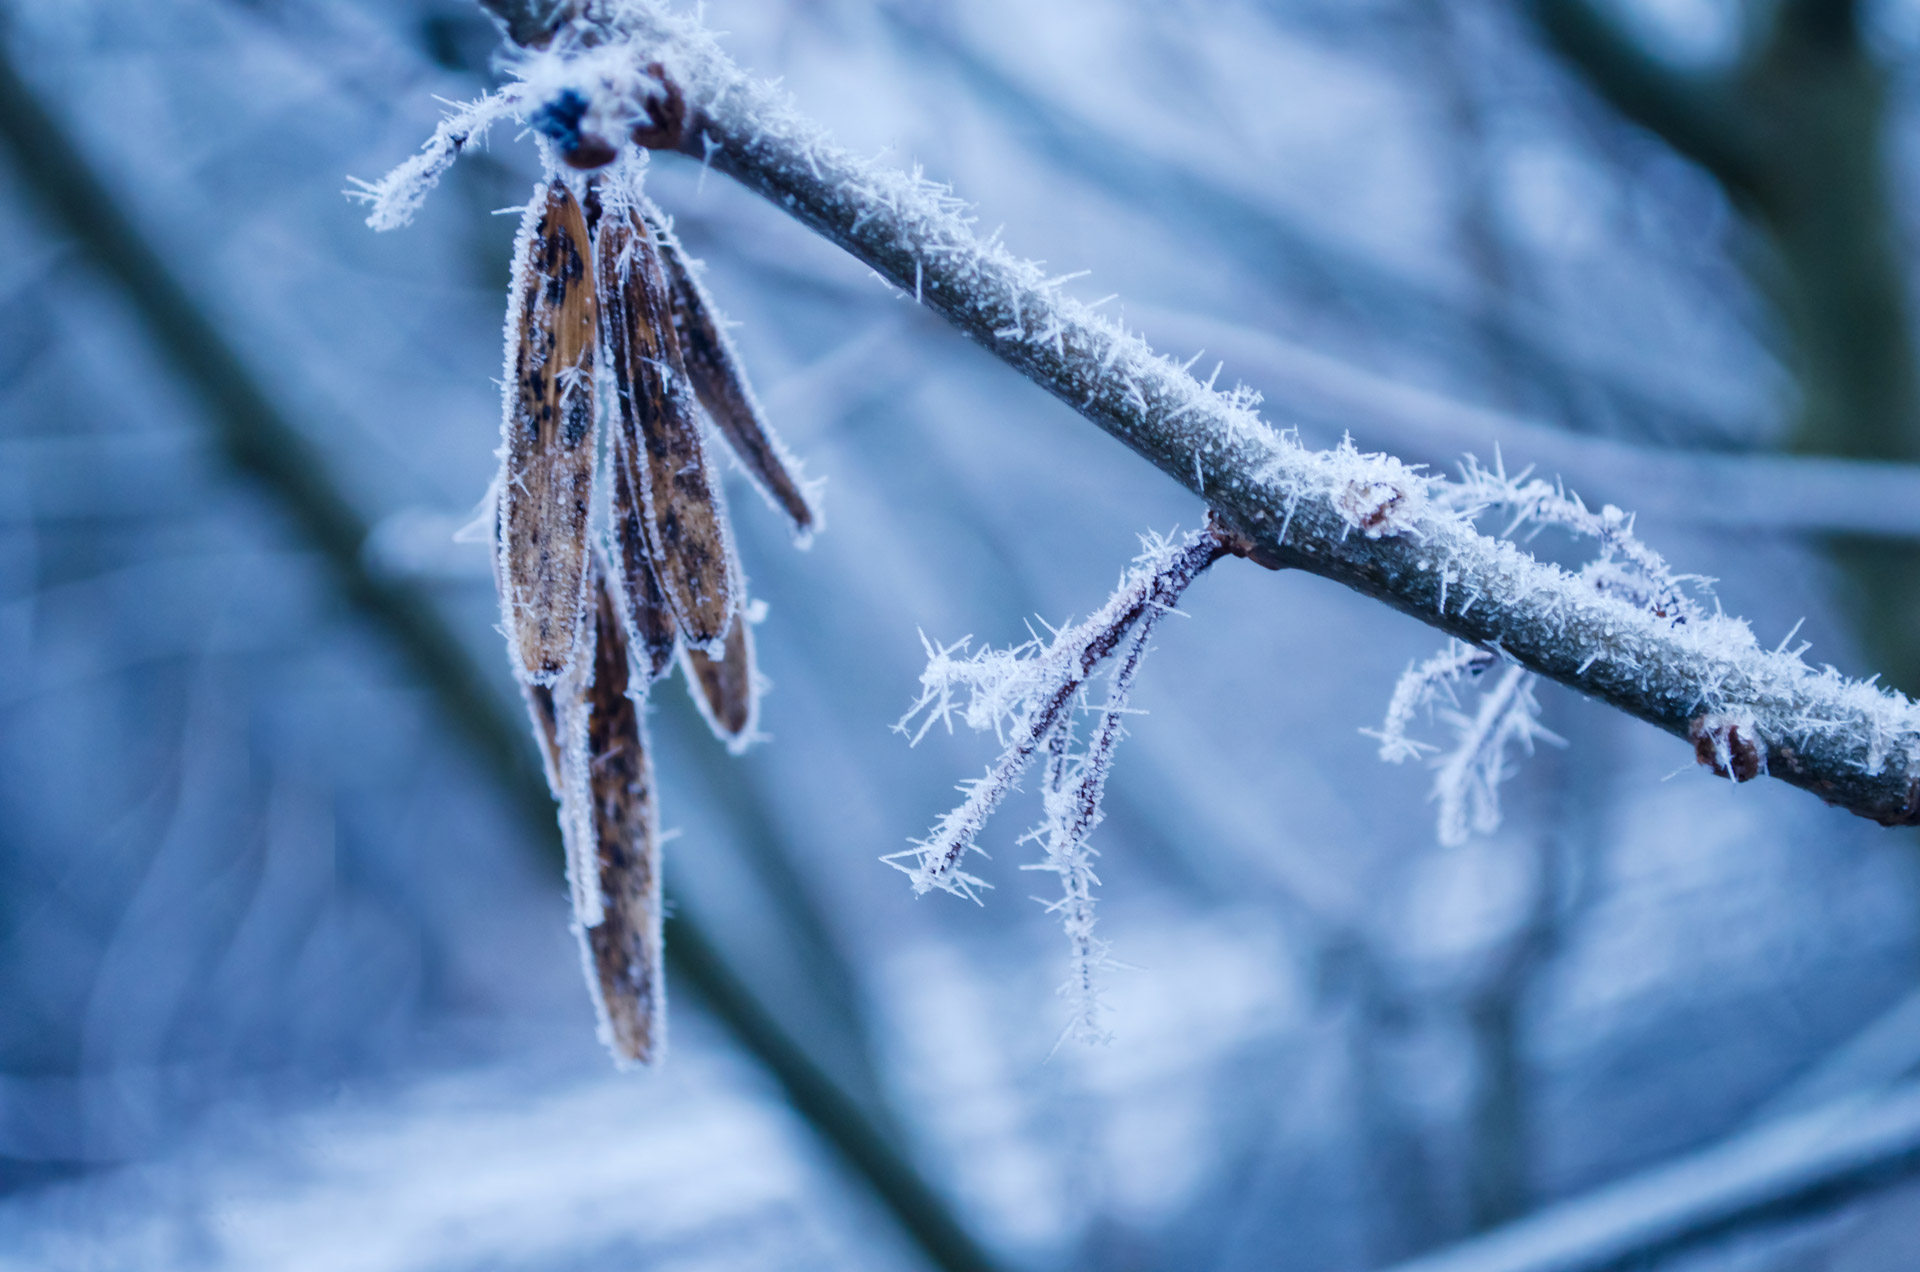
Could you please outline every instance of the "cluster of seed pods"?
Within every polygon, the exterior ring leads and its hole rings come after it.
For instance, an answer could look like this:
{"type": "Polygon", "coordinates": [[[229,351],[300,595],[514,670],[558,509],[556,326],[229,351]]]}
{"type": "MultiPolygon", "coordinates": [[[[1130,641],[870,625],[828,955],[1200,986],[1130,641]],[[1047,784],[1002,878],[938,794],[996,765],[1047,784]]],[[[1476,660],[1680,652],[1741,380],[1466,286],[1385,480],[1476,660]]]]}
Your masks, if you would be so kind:
{"type": "Polygon", "coordinates": [[[623,1062],[650,1062],[665,1046],[658,809],[645,722],[647,688],[680,661],[696,701],[717,735],[736,751],[754,736],[757,689],[747,596],[712,455],[717,435],[803,539],[817,526],[817,514],[750,390],[722,325],[660,214],[639,192],[638,175],[623,166],[592,176],[552,176],[535,192],[517,242],[509,312],[501,477],[497,488],[495,575],[514,670],[523,687],[560,815],[577,930],[605,1042],[623,1062]]]}

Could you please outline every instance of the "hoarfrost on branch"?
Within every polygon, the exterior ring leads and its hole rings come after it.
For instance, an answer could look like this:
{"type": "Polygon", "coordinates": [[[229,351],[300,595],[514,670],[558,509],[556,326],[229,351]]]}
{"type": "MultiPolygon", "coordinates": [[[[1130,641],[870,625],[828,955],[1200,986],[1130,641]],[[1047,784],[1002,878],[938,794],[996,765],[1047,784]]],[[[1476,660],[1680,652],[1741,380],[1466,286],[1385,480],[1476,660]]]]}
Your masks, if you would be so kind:
{"type": "Polygon", "coordinates": [[[1103,818],[1102,801],[1134,681],[1159,617],[1173,609],[1191,581],[1228,550],[1211,527],[1178,539],[1151,537],[1108,601],[1088,619],[1006,649],[985,648],[968,655],[968,639],[941,646],[922,638],[928,657],[920,696],[895,728],[916,743],[937,723],[951,729],[955,715],[975,731],[993,731],[1004,749],[983,777],[962,785],[965,799],[936,823],[926,838],[884,859],[909,874],[917,895],[939,888],[977,901],[984,881],[960,868],[994,810],[1013,789],[1035,756],[1045,752],[1041,824],[1020,840],[1041,844],[1045,859],[1022,868],[1054,873],[1061,881],[1062,896],[1046,905],[1061,918],[1070,946],[1070,977],[1061,990],[1070,1005],[1067,1035],[1084,1042],[1104,1041],[1098,973],[1107,963],[1107,942],[1095,936],[1092,832],[1103,818]],[[1085,689],[1106,666],[1107,693],[1098,708],[1088,705],[1085,689]],[[1074,717],[1083,710],[1099,716],[1090,740],[1081,748],[1074,717]]]}
{"type": "MultiPolygon", "coordinates": [[[[1698,605],[1636,545],[1625,513],[1588,510],[1554,486],[1473,469],[1455,483],[1349,446],[1314,451],[1257,416],[1255,396],[1238,388],[1221,393],[1069,293],[1057,276],[1013,254],[998,234],[982,242],[966,206],[943,184],[845,151],[776,89],[739,71],[700,22],[648,0],[612,0],[595,6],[590,41],[566,31],[523,64],[517,110],[537,110],[540,93],[562,84],[584,98],[584,117],[636,118],[651,111],[657,84],[670,82],[685,110],[666,133],[684,155],[734,177],[853,254],[902,295],[911,295],[1205,499],[1224,522],[1251,542],[1256,560],[1318,574],[1385,601],[1460,640],[1593,696],[1691,741],[1701,718],[1740,719],[1742,737],[1768,755],[1767,772],[1886,825],[1920,822],[1920,708],[1903,696],[1805,664],[1797,651],[1761,648],[1744,622],[1698,605]],[[1523,523],[1547,518],[1597,538],[1601,554],[1578,575],[1533,558],[1508,539],[1481,532],[1474,513],[1497,502],[1523,523]]],[[[965,808],[988,809],[1004,794],[992,776],[969,791],[965,808]]],[[[955,864],[920,874],[929,887],[965,883],[952,874],[955,864]]]]}

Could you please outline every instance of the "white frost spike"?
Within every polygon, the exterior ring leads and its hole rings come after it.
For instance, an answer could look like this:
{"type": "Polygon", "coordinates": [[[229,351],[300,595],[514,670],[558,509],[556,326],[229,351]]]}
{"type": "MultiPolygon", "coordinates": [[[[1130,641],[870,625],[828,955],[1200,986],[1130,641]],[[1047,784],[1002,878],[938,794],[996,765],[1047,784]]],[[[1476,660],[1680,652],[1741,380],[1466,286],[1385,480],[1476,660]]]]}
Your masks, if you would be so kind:
{"type": "Polygon", "coordinates": [[[1173,608],[1189,583],[1225,551],[1211,530],[1201,530],[1176,541],[1153,536],[1108,602],[1085,622],[1056,632],[1045,645],[1037,638],[1003,651],[985,649],[969,657],[953,657],[966,649],[964,640],[942,648],[921,637],[929,655],[920,697],[894,728],[905,734],[916,716],[927,713],[912,739],[917,742],[936,721],[950,726],[955,712],[974,730],[993,729],[1006,749],[983,777],[961,786],[966,798],[908,850],[882,858],[910,875],[916,895],[937,888],[978,900],[974,890],[983,882],[958,868],[986,823],[1099,666],[1118,649],[1131,631],[1143,640],[1161,614],[1173,608]],[[968,702],[960,708],[955,695],[964,689],[968,702]]]}
{"type": "Polygon", "coordinates": [[[1494,658],[1488,651],[1454,640],[1446,649],[1423,662],[1409,667],[1396,684],[1382,728],[1378,730],[1362,729],[1361,733],[1380,740],[1379,757],[1386,762],[1400,763],[1437,749],[1434,745],[1417,741],[1407,736],[1407,729],[1418,709],[1431,703],[1443,689],[1451,695],[1451,685],[1465,674],[1481,672],[1493,664],[1494,658]]]}
{"type": "Polygon", "coordinates": [[[1580,578],[1600,594],[1618,596],[1632,605],[1676,625],[1706,617],[1703,607],[1683,590],[1688,583],[1700,588],[1709,581],[1696,576],[1674,574],[1659,553],[1637,539],[1632,532],[1633,517],[1611,504],[1594,513],[1576,496],[1542,479],[1528,480],[1530,469],[1509,478],[1496,452],[1495,467],[1489,471],[1470,456],[1462,467],[1461,482],[1441,487],[1445,500],[1455,507],[1471,514],[1492,507],[1511,509],[1511,520],[1502,533],[1509,538],[1525,525],[1556,525],[1599,541],[1600,555],[1582,570],[1580,578]]]}
{"type": "Polygon", "coordinates": [[[348,197],[371,205],[366,223],[378,232],[406,226],[440,179],[467,147],[483,139],[488,129],[503,116],[515,111],[524,96],[524,85],[514,84],[465,104],[442,121],[417,153],[375,183],[349,178],[357,188],[346,191],[348,197]]]}
{"type": "Polygon", "coordinates": [[[1110,963],[1108,942],[1096,937],[1093,889],[1099,882],[1092,865],[1098,853],[1088,844],[1092,832],[1102,819],[1104,790],[1117,744],[1124,733],[1123,718],[1135,675],[1145,653],[1149,634],[1144,624],[1130,636],[1124,655],[1112,673],[1100,724],[1084,755],[1073,755],[1074,730],[1071,714],[1056,727],[1048,739],[1049,752],[1043,801],[1044,822],[1025,838],[1044,842],[1046,859],[1021,869],[1053,872],[1061,878],[1062,897],[1048,904],[1048,912],[1060,914],[1070,947],[1070,973],[1060,992],[1069,1002],[1069,1022],[1063,1036],[1088,1044],[1106,1043],[1112,1037],[1100,1024],[1104,1008],[1097,974],[1110,963]]]}
{"type": "MultiPolygon", "coordinates": [[[[1509,477],[1497,453],[1491,470],[1469,456],[1458,483],[1430,485],[1427,497],[1470,518],[1493,508],[1510,513],[1502,534],[1510,537],[1525,527],[1558,526],[1596,540],[1599,553],[1574,579],[1595,593],[1619,600],[1670,627],[1706,628],[1712,616],[1686,589],[1703,589],[1709,580],[1674,573],[1659,554],[1633,536],[1631,515],[1609,504],[1596,513],[1558,485],[1529,477],[1530,470],[1509,477]]],[[[1441,843],[1451,846],[1465,842],[1470,831],[1489,832],[1499,824],[1498,785],[1508,774],[1505,757],[1511,745],[1531,749],[1534,739],[1561,741],[1539,724],[1533,690],[1536,677],[1515,665],[1482,698],[1474,715],[1446,713],[1461,733],[1456,747],[1440,760],[1433,794],[1440,804],[1437,832],[1441,843]]],[[[1469,673],[1479,673],[1492,665],[1493,653],[1453,641],[1447,649],[1404,673],[1397,684],[1382,729],[1361,731],[1380,740],[1380,758],[1396,764],[1437,748],[1407,736],[1415,712],[1469,673]]],[[[1442,609],[1450,575],[1441,573],[1442,609]]],[[[1474,602],[1470,599],[1458,611],[1463,618],[1474,602]]],[[[1600,656],[1596,650],[1581,670],[1600,656]]]]}
{"type": "Polygon", "coordinates": [[[1499,826],[1498,787],[1510,773],[1506,760],[1509,747],[1523,747],[1530,755],[1535,738],[1560,744],[1562,740],[1540,725],[1533,690],[1536,677],[1519,665],[1508,667],[1495,686],[1483,696],[1473,717],[1457,712],[1445,713],[1460,733],[1456,748],[1439,761],[1433,793],[1440,806],[1437,831],[1440,843],[1450,847],[1465,844],[1470,830],[1488,834],[1499,826]]]}

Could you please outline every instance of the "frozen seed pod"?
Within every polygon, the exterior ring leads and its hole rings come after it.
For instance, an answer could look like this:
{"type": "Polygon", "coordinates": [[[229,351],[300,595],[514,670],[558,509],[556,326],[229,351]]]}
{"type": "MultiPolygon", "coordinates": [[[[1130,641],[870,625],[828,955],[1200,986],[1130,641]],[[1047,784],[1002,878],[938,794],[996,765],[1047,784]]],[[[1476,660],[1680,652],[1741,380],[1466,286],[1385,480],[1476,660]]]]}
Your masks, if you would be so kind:
{"type": "Polygon", "coordinates": [[[616,395],[611,456],[639,501],[641,538],[667,603],[686,645],[720,654],[735,610],[732,582],[738,575],[726,515],[701,435],[701,417],[672,324],[670,295],[652,236],[633,211],[611,205],[599,223],[597,250],[603,332],[616,395]]]}
{"type": "Polygon", "coordinates": [[[584,599],[596,447],[594,377],[597,308],[587,229],[580,206],[563,183],[554,180],[537,191],[517,240],[507,338],[497,572],[504,622],[517,675],[528,685],[552,685],[563,675],[572,656],[584,599]]]}
{"type": "Polygon", "coordinates": [[[587,707],[586,754],[600,922],[580,927],[590,989],[600,1016],[603,1039],[620,1061],[650,1063],[661,1056],[665,1043],[665,1002],[660,847],[656,793],[645,728],[645,684],[634,685],[627,634],[612,586],[596,585],[590,620],[594,636],[593,672],[585,697],[587,707]]]}
{"type": "Polygon", "coordinates": [[[694,648],[683,649],[682,658],[690,693],[713,733],[735,753],[743,751],[755,736],[758,713],[758,689],[751,624],[745,612],[737,615],[726,639],[723,653],[718,659],[694,648]]]}
{"type": "Polygon", "coordinates": [[[659,211],[648,204],[643,207],[645,219],[654,232],[671,291],[673,323],[692,384],[710,418],[760,492],[790,519],[797,537],[803,542],[818,528],[819,515],[798,475],[799,465],[773,433],[752,390],[725,327],[677,242],[665,231],[659,211]]]}

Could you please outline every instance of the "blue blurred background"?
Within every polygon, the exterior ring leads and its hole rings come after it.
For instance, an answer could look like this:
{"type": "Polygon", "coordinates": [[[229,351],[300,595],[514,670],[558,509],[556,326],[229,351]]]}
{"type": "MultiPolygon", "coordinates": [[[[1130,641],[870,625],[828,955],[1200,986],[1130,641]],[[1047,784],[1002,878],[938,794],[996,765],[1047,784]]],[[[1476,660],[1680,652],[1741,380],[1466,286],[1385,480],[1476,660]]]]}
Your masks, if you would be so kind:
{"type": "MultiPolygon", "coordinates": [[[[1537,754],[1508,783],[1504,827],[1457,850],[1437,847],[1424,772],[1381,765],[1371,740],[1399,671],[1440,642],[1419,623],[1320,580],[1223,563],[1159,629],[1099,832],[1114,1043],[1057,1049],[1066,943],[1033,894],[1027,801],[995,819],[985,906],[910,892],[878,859],[922,832],[993,752],[991,739],[935,734],[915,750],[888,729],[915,697],[925,634],[1003,643],[1098,606],[1145,532],[1200,524],[1194,498],[773,208],[677,156],[655,156],[647,187],[700,257],[776,426],[826,485],[827,530],[806,553],[742,483],[733,515],[756,597],[770,741],[735,761],[706,736],[677,681],[656,691],[652,726],[671,841],[669,944],[690,927],[758,1009],[1001,1268],[1374,1270],[1454,1247],[1454,1272],[1615,1266],[1592,1240],[1559,1263],[1511,1244],[1597,1224],[1651,1268],[1882,1271],[1920,1266],[1920,1133],[1895,1115],[1920,1055],[1920,889],[1910,832],[1883,832],[1775,783],[1716,783],[1675,740],[1554,686],[1543,687],[1544,722],[1569,744],[1537,754]],[[1842,1170],[1807,1115],[1869,1108],[1842,1170]],[[1728,1160],[1760,1181],[1748,1201],[1708,1186],[1728,1160]],[[1633,1196],[1680,1203],[1667,1230],[1632,1209],[1633,1196]]],[[[594,1039],[546,810],[530,806],[483,721],[517,716],[482,546],[456,541],[494,474],[507,255],[539,162],[509,124],[454,169],[411,228],[376,236],[340,190],[412,154],[443,108],[499,82],[495,26],[462,0],[7,0],[4,53],[46,118],[15,110],[0,193],[0,1268],[508,1270],[924,1267],[938,1258],[726,1005],[675,975],[672,1055],[659,1071],[616,1075],[594,1039]],[[191,349],[213,341],[303,444],[292,474],[246,458],[191,349]],[[464,713],[367,589],[426,603],[447,664],[483,670],[464,713]],[[154,251],[206,328],[183,329],[114,248],[129,232],[154,251]],[[298,475],[371,530],[355,552],[315,539],[298,475]],[[103,184],[128,224],[101,228],[58,177],[77,163],[103,184]]],[[[951,182],[1006,239],[1170,352],[1261,390],[1275,423],[1448,467],[1470,448],[1638,511],[1643,536],[1776,642],[1801,618],[1813,661],[1878,671],[1865,573],[1791,508],[1717,511],[1675,466],[1819,439],[1820,361],[1766,280],[1808,270],[1726,182],[1628,118],[1579,59],[1506,0],[711,0],[705,14],[742,65],[777,78],[849,147],[951,182]]],[[[1914,261],[1920,9],[1892,3],[1847,9],[1860,56],[1880,70],[1881,212],[1896,256],[1914,261]]],[[[1736,77],[1799,4],[1620,0],[1617,28],[1675,75],[1736,77]]]]}

